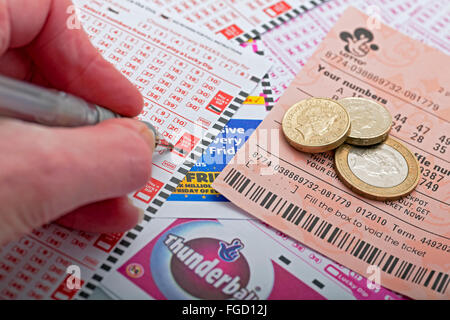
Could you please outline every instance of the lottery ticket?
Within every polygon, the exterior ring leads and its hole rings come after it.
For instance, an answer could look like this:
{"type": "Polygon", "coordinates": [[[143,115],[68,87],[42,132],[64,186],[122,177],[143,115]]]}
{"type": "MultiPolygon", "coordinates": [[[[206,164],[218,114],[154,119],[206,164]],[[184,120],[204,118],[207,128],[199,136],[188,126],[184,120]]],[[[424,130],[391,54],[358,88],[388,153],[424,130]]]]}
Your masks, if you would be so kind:
{"type": "Polygon", "coordinates": [[[103,281],[104,288],[118,298],[135,299],[216,299],[254,300],[263,299],[273,300],[288,299],[401,299],[403,298],[383,288],[375,287],[364,278],[312,251],[281,233],[257,221],[247,221],[204,219],[154,219],[153,227],[145,236],[148,242],[139,244],[135,242],[129,249],[127,257],[123,259],[118,268],[103,281]],[[261,250],[262,245],[266,250],[261,250]]]}
{"type": "Polygon", "coordinates": [[[367,26],[368,16],[351,7],[344,14],[290,86],[269,115],[236,155],[232,165],[228,165],[212,186],[227,198],[264,222],[362,275],[372,270],[379,270],[381,285],[413,298],[448,299],[450,238],[448,166],[449,125],[450,76],[441,69],[450,64],[450,58],[438,50],[427,46],[402,34],[383,24],[371,31],[367,26]],[[281,121],[285,111],[295,103],[311,96],[337,99],[350,96],[360,96],[378,101],[389,109],[394,121],[391,136],[405,143],[417,157],[422,172],[418,188],[408,196],[396,201],[377,202],[365,199],[353,193],[340,182],[334,170],[332,153],[311,155],[296,151],[287,144],[280,130],[281,121]],[[357,39],[361,32],[365,34],[365,40],[357,39]]]}
{"type": "MultiPolygon", "coordinates": [[[[260,83],[252,94],[244,101],[243,105],[264,105],[265,109],[264,117],[271,111],[274,105],[274,99],[272,87],[268,73],[263,78],[260,83]]],[[[255,119],[259,119],[259,109],[255,114],[255,119]]],[[[243,110],[250,110],[256,108],[246,108],[243,110]]]]}
{"type": "Polygon", "coordinates": [[[262,88],[260,84],[256,90],[250,95],[235,115],[208,147],[197,162],[168,198],[164,205],[165,209],[159,211],[157,218],[230,219],[256,219],[241,210],[213,189],[211,185],[215,178],[233,158],[236,152],[246,141],[268,113],[264,102],[267,97],[261,92],[262,88]]]}
{"type": "MultiPolygon", "coordinates": [[[[215,178],[232,158],[235,153],[245,142],[261,121],[253,119],[260,115],[262,120],[267,112],[258,105],[246,105],[241,108],[223,130],[210,145],[201,158],[186,176],[167,200],[163,207],[148,228],[154,231],[160,231],[166,227],[168,221],[173,221],[177,218],[187,222],[187,219],[197,219],[194,221],[218,220],[235,221],[230,226],[230,230],[234,230],[240,220],[255,220],[256,219],[232,203],[213,189],[211,185],[215,178]],[[259,107],[260,112],[258,113],[255,107],[259,107]],[[155,222],[161,219],[166,222],[155,222]]],[[[315,291],[310,288],[306,291],[302,282],[316,285],[315,289],[321,292],[323,283],[316,279],[308,282],[309,273],[305,273],[303,268],[299,269],[297,264],[304,265],[304,268],[318,268],[322,273],[340,286],[346,298],[351,299],[399,299],[399,296],[382,288],[377,288],[376,292],[367,289],[367,279],[360,276],[341,266],[283,234],[266,225],[253,221],[252,224],[259,230],[247,230],[258,238],[271,238],[281,246],[275,246],[280,255],[278,263],[292,271],[295,277],[302,279],[289,284],[285,282],[291,280],[276,276],[278,267],[274,271],[278,287],[290,288],[284,297],[288,299],[313,298],[323,299],[323,296],[309,295],[298,296],[292,293],[300,290],[304,292],[315,291]],[[292,252],[280,256],[285,249],[292,252]]],[[[149,288],[145,294],[135,286],[146,289],[153,280],[146,278],[138,283],[130,279],[127,274],[113,271],[112,276],[108,276],[101,284],[93,284],[100,287],[112,297],[116,299],[147,298],[163,298],[149,288]]],[[[152,237],[144,233],[127,248],[119,244],[117,248],[122,251],[111,254],[111,258],[121,262],[116,262],[112,268],[114,270],[124,262],[122,255],[130,256],[139,246],[146,245],[152,237]]],[[[340,294],[336,292],[327,296],[328,299],[343,298],[340,294]]],[[[159,252],[151,253],[152,259],[159,260],[159,252]]],[[[264,298],[284,298],[281,296],[271,295],[264,298]]],[[[152,272],[150,265],[142,269],[150,269],[146,273],[152,272]]],[[[142,260],[139,265],[145,266],[146,260],[142,260]]],[[[205,296],[202,298],[216,298],[213,296],[205,296]]],[[[174,297],[165,295],[165,299],[174,297]]],[[[179,284],[181,290],[185,287],[179,284]]],[[[248,224],[242,221],[243,226],[248,224]]],[[[236,235],[230,236],[236,239],[236,235]]]]}
{"type": "MultiPolygon", "coordinates": [[[[157,218],[181,218],[224,219],[253,219],[255,218],[243,212],[212,188],[211,184],[233,157],[238,149],[244,144],[261,122],[261,120],[251,119],[243,119],[242,115],[237,119],[237,114],[235,118],[231,119],[224,129],[210,145],[196,164],[177,187],[168,199],[158,214],[157,218]]],[[[245,105],[241,109],[249,107],[254,108],[255,106],[245,105]]],[[[251,116],[254,117],[256,113],[252,112],[251,116]]],[[[267,113],[263,108],[262,112],[267,113]]]]}
{"type": "Polygon", "coordinates": [[[263,93],[264,87],[260,84],[244,102],[242,106],[219,134],[215,138],[202,155],[201,157],[178,185],[164,204],[165,209],[160,211],[157,217],[168,218],[177,218],[250,219],[255,219],[238,209],[234,205],[212,188],[211,185],[215,178],[223,169],[233,157],[236,152],[246,141],[261,122],[268,114],[265,101],[268,97],[263,93]]]}
{"type": "Polygon", "coordinates": [[[263,57],[242,50],[237,46],[228,47],[215,42],[206,36],[182,24],[161,19],[153,15],[136,15],[140,10],[138,5],[129,13],[115,9],[110,12],[109,2],[105,1],[103,7],[87,2],[78,1],[81,18],[94,43],[108,59],[132,81],[137,84],[145,99],[145,107],[139,118],[151,122],[162,134],[164,138],[175,145],[176,150],[171,153],[156,154],[153,159],[152,179],[144,189],[137,192],[133,195],[136,205],[147,208],[148,213],[155,214],[173,188],[165,186],[170,180],[176,186],[189,169],[193,166],[206,147],[221,130],[264,76],[270,66],[263,57]],[[132,25],[124,27],[123,21],[131,21],[132,25]],[[142,30],[143,36],[132,30],[142,30]],[[105,40],[113,37],[111,43],[105,40]],[[185,36],[189,32],[193,37],[185,36]]]}
{"type": "Polygon", "coordinates": [[[316,1],[304,0],[218,0],[143,0],[147,5],[160,13],[183,18],[185,20],[198,25],[201,25],[221,38],[229,40],[233,39],[241,43],[245,42],[258,36],[282,24],[298,15],[305,13],[328,1],[326,0],[316,0],[316,1]]]}
{"type": "MultiPolygon", "coordinates": [[[[160,18],[127,1],[114,4],[110,1],[88,1],[80,0],[76,2],[80,19],[92,42],[104,56],[138,87],[145,99],[145,109],[139,117],[154,124],[167,140],[183,150],[183,154],[156,154],[153,160],[153,178],[150,185],[138,194],[145,202],[136,201],[136,205],[146,208],[147,202],[156,201],[149,214],[160,204],[156,194],[162,199],[172,191],[166,184],[171,179],[181,179],[206,147],[222,129],[248,95],[267,72],[270,66],[264,59],[251,52],[245,52],[238,46],[224,45],[174,20],[160,18]]],[[[99,279],[98,270],[107,271],[104,264],[116,245],[136,235],[144,227],[140,226],[125,234],[108,234],[102,235],[73,231],[51,224],[37,230],[17,242],[11,243],[0,249],[0,299],[72,299],[78,295],[87,296],[81,287],[93,288],[86,282],[92,277],[99,279]]]]}
{"type": "Polygon", "coordinates": [[[106,258],[115,245],[120,241],[122,234],[109,234],[99,235],[82,232],[75,232],[59,226],[52,224],[43,227],[24,237],[19,241],[8,244],[0,249],[0,299],[34,299],[38,300],[45,299],[66,300],[74,298],[81,288],[94,274],[97,267],[102,260],[106,258]]]}
{"type": "Polygon", "coordinates": [[[274,64],[270,72],[269,80],[272,86],[274,101],[278,100],[289,85],[314,52],[341,15],[350,4],[362,10],[372,17],[369,23],[375,26],[379,20],[412,37],[441,50],[446,54],[450,54],[450,36],[448,16],[450,3],[441,1],[409,0],[361,0],[357,1],[343,0],[332,0],[314,10],[297,17],[278,27],[262,35],[260,40],[256,40],[253,45],[265,53],[266,57],[271,60],[274,64]]]}

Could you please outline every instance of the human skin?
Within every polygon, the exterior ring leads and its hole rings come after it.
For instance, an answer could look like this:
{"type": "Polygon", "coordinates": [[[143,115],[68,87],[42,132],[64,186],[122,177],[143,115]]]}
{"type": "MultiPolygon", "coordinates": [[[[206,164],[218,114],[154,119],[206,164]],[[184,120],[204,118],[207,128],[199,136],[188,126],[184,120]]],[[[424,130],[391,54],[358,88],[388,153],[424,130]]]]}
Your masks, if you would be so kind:
{"type": "MultiPolygon", "coordinates": [[[[144,186],[151,175],[151,160],[155,138],[143,123],[129,119],[110,120],[96,126],[79,128],[51,128],[0,117],[0,245],[16,239],[45,224],[55,221],[65,227],[92,232],[122,232],[135,226],[143,216],[142,211],[133,206],[125,195],[144,186]]],[[[82,29],[68,29],[66,23],[70,15],[67,10],[72,3],[68,0],[0,0],[0,74],[68,92],[110,109],[124,116],[131,117],[138,115],[143,108],[143,101],[139,91],[99,54],[82,29]]]]}

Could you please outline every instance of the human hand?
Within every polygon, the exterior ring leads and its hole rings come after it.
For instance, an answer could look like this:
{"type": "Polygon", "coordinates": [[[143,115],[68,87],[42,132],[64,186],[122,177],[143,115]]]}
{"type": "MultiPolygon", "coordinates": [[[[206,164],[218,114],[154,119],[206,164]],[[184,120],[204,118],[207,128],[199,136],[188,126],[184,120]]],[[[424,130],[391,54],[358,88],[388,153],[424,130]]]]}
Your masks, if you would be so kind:
{"type": "MultiPolygon", "coordinates": [[[[151,160],[155,138],[145,125],[135,120],[125,119],[110,120],[96,126],[71,129],[45,127],[0,117],[0,245],[17,238],[44,224],[57,220],[59,224],[71,228],[95,232],[120,232],[130,229],[142,219],[143,213],[129,202],[125,195],[144,186],[151,174],[151,160]]],[[[125,116],[136,116],[142,110],[143,102],[140,92],[110,64],[106,62],[90,43],[83,30],[71,30],[66,27],[68,16],[67,9],[72,3],[68,0],[0,0],[0,74],[63,90],[110,109],[125,116]]]]}

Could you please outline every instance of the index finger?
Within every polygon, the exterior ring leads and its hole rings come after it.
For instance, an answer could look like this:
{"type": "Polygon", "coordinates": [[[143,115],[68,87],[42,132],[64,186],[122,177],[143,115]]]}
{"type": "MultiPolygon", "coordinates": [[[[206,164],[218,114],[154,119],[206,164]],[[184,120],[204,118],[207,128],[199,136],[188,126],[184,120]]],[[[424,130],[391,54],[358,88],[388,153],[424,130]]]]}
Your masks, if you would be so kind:
{"type": "MultiPolygon", "coordinates": [[[[27,47],[28,52],[39,71],[53,87],[79,96],[94,103],[101,105],[125,116],[136,116],[142,110],[143,99],[139,91],[111,64],[105,60],[90,42],[88,36],[81,28],[75,29],[69,29],[68,24],[74,13],[71,0],[53,0],[50,4],[46,20],[40,32],[27,47]]],[[[12,28],[21,24],[26,24],[28,15],[24,13],[23,2],[32,2],[36,0],[9,0],[8,3],[11,21],[13,21],[12,28]],[[17,3],[22,2],[22,6],[18,7],[17,3]]],[[[11,30],[11,43],[14,43],[14,37],[24,36],[11,30]]],[[[23,27],[19,30],[28,30],[23,27]]]]}

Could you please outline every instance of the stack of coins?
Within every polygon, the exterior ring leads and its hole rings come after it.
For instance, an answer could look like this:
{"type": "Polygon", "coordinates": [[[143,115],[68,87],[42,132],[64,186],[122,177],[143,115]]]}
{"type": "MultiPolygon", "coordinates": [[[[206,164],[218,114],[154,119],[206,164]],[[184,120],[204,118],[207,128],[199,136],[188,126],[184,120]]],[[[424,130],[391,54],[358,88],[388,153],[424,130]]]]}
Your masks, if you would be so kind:
{"type": "Polygon", "coordinates": [[[289,144],[294,148],[302,152],[319,153],[337,149],[335,153],[335,167],[341,181],[348,187],[355,192],[370,199],[383,201],[399,199],[413,191],[419,182],[420,172],[419,164],[409,148],[388,136],[393,122],[389,111],[384,107],[373,101],[362,98],[345,98],[337,101],[323,98],[311,98],[297,103],[286,112],[282,122],[283,133],[289,144]]]}

